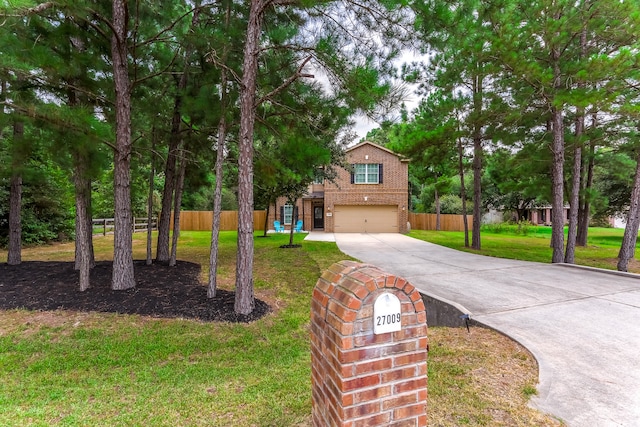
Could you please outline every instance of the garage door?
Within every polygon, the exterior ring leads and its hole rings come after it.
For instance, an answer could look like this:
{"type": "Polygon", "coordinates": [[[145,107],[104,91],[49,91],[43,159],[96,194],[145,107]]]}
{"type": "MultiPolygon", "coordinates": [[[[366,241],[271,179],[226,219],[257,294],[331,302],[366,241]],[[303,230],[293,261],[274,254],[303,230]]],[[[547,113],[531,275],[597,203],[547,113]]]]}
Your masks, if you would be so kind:
{"type": "Polygon", "coordinates": [[[393,205],[375,206],[358,206],[336,205],[334,208],[334,232],[349,232],[372,233],[398,232],[398,207],[393,205]]]}

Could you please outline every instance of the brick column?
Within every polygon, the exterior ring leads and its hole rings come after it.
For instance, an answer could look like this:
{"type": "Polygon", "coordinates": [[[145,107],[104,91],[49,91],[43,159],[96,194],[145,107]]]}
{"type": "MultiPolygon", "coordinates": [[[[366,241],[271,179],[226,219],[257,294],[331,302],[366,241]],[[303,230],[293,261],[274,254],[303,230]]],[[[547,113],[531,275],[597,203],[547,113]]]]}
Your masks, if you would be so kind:
{"type": "MultiPolygon", "coordinates": [[[[404,279],[387,274],[375,267],[350,261],[342,261],[331,266],[318,281],[313,292],[311,315],[312,397],[312,422],[314,427],[400,426],[426,426],[427,372],[427,331],[425,306],[418,291],[404,279]],[[374,305],[379,296],[385,301],[399,299],[401,322],[397,331],[387,332],[374,331],[374,305]]],[[[379,303],[376,307],[377,318],[382,311],[379,303]]]]}

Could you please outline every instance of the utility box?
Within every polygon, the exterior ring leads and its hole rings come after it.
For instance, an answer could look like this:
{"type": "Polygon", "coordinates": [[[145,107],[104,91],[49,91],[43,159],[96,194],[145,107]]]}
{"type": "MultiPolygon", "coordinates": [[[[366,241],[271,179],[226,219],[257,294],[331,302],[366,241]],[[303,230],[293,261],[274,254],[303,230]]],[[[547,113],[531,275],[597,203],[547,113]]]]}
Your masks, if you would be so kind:
{"type": "Polygon", "coordinates": [[[428,344],[425,306],[419,292],[405,279],[388,274],[373,266],[350,261],[342,261],[331,266],[321,277],[314,288],[311,311],[312,403],[312,423],[313,427],[404,426],[427,426],[427,358],[428,344]]]}

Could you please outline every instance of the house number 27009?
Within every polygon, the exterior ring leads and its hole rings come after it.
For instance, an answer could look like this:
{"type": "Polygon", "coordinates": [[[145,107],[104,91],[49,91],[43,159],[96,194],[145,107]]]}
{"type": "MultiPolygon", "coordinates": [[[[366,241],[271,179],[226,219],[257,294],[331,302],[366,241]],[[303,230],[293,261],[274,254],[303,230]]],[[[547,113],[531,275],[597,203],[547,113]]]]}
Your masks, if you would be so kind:
{"type": "Polygon", "coordinates": [[[398,313],[379,316],[376,317],[376,324],[377,326],[381,326],[396,323],[400,323],[401,321],[401,313],[398,312],[398,313]]]}
{"type": "Polygon", "coordinates": [[[398,331],[401,330],[402,313],[400,300],[397,296],[389,292],[385,292],[378,296],[374,302],[373,319],[373,324],[374,334],[379,334],[398,331]]]}

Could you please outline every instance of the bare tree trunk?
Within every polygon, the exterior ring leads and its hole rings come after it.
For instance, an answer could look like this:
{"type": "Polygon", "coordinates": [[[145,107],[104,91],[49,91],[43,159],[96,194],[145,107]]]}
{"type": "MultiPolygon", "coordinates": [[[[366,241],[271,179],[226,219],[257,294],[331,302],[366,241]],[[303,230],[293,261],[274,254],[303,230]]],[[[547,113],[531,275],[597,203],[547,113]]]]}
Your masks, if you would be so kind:
{"type": "Polygon", "coordinates": [[[75,200],[76,211],[75,218],[75,269],[79,271],[79,290],[84,291],[89,288],[90,284],[89,278],[91,269],[94,265],[92,246],[92,225],[90,208],[91,188],[90,181],[87,177],[87,159],[82,156],[77,150],[74,154],[74,160],[75,166],[74,170],[75,200]]]}
{"type": "MultiPolygon", "coordinates": [[[[582,142],[585,120],[584,115],[585,111],[583,107],[578,107],[576,121],[573,172],[571,191],[569,203],[570,205],[570,211],[567,242],[565,253],[565,263],[573,264],[575,260],[575,251],[579,216],[582,162],[582,142]]],[[[585,25],[581,34],[581,55],[583,58],[586,54],[587,31],[585,25]]],[[[578,89],[585,88],[584,82],[578,82],[578,89]]]]}
{"type": "Polygon", "coordinates": [[[582,159],[582,154],[581,139],[583,134],[584,124],[584,116],[579,114],[576,121],[576,130],[575,134],[576,138],[574,151],[573,172],[570,201],[569,200],[570,210],[567,241],[565,252],[565,257],[564,262],[573,264],[575,260],[575,249],[577,238],[581,181],[582,159]]]}
{"type": "MultiPolygon", "coordinates": [[[[589,192],[593,185],[595,150],[595,141],[590,141],[589,146],[589,157],[586,163],[586,171],[584,174],[586,178],[583,183],[582,200],[580,211],[578,227],[577,243],[576,244],[580,246],[587,246],[588,235],[588,231],[590,220],[590,203],[589,192]]],[[[596,126],[596,118],[594,113],[593,126],[596,126]]]]}
{"type": "Polygon", "coordinates": [[[636,171],[631,197],[630,206],[622,242],[618,257],[617,269],[620,271],[628,271],[628,261],[633,258],[635,253],[635,247],[637,239],[640,222],[640,157],[638,155],[636,171]]]}
{"type": "Polygon", "coordinates": [[[73,154],[74,158],[74,169],[75,203],[76,207],[75,220],[75,230],[76,234],[75,243],[75,264],[74,268],[77,270],[82,270],[82,261],[83,255],[80,251],[85,251],[87,255],[89,270],[95,266],[95,262],[93,249],[92,232],[93,227],[91,209],[91,181],[88,177],[88,173],[87,169],[88,159],[75,149],[73,154]]]}
{"type": "MultiPolygon", "coordinates": [[[[554,105],[551,100],[552,143],[551,148],[553,159],[551,174],[552,178],[552,211],[551,216],[552,226],[551,247],[553,252],[552,257],[552,263],[562,263],[564,259],[564,191],[563,187],[564,181],[564,125],[563,121],[564,117],[563,111],[561,106],[554,105]]],[[[552,46],[550,54],[550,60],[553,65],[554,89],[557,91],[562,88],[561,76],[561,72],[559,64],[560,58],[560,49],[552,46]]]]}
{"type": "Polygon", "coordinates": [[[178,173],[175,191],[175,196],[174,207],[175,211],[174,216],[172,241],[171,252],[169,263],[170,266],[175,266],[177,259],[177,246],[180,233],[180,220],[181,202],[184,186],[184,179],[185,177],[187,160],[185,151],[181,150],[180,168],[178,173]]]}
{"type": "MultiPolygon", "coordinates": [[[[472,242],[471,247],[476,250],[481,250],[481,236],[480,232],[481,224],[482,188],[481,182],[482,176],[483,151],[482,142],[482,129],[476,118],[476,122],[474,125],[473,139],[474,147],[473,170],[474,180],[473,203],[474,201],[473,211],[472,242]]],[[[474,98],[474,111],[478,117],[482,111],[483,83],[483,77],[480,75],[474,78],[473,86],[474,98]]]]}
{"type": "Polygon", "coordinates": [[[637,162],[628,215],[622,242],[618,257],[617,269],[620,271],[628,271],[628,266],[629,260],[633,258],[635,254],[635,247],[638,235],[638,231],[640,224],[640,149],[638,149],[636,155],[637,162]]]}
{"type": "Polygon", "coordinates": [[[435,206],[436,214],[436,231],[440,231],[441,229],[441,221],[440,212],[441,208],[440,199],[439,193],[436,185],[434,189],[435,206]]]}
{"type": "Polygon", "coordinates": [[[465,247],[469,247],[469,235],[467,213],[466,196],[466,192],[464,176],[463,153],[463,148],[462,139],[458,137],[458,162],[460,181],[461,184],[460,193],[462,203],[463,223],[464,227],[464,231],[465,247]]]}
{"type": "Polygon", "coordinates": [[[146,265],[151,265],[153,261],[152,258],[152,252],[153,210],[154,179],[155,177],[155,155],[156,139],[157,133],[154,125],[151,134],[151,148],[150,152],[151,160],[151,164],[149,176],[149,190],[147,204],[147,230],[146,253],[146,265]]]}
{"type": "MultiPolygon", "coordinates": [[[[21,264],[21,241],[22,237],[21,230],[22,185],[22,177],[20,170],[23,166],[23,160],[19,155],[14,153],[14,158],[12,162],[12,174],[10,184],[9,228],[8,254],[7,261],[7,265],[17,265],[21,264]]],[[[13,130],[14,144],[21,144],[24,134],[24,125],[21,121],[15,120],[13,126],[13,130]]]]}
{"type": "Polygon", "coordinates": [[[181,116],[181,108],[182,100],[181,95],[182,85],[186,85],[186,71],[181,78],[178,87],[178,93],[175,98],[167,159],[165,169],[165,179],[161,204],[162,204],[160,216],[158,223],[158,234],[156,254],[156,260],[160,262],[168,262],[170,259],[170,252],[169,248],[171,221],[172,204],[174,199],[174,188],[176,177],[177,154],[179,150],[180,140],[181,116]]]}
{"type": "Polygon", "coordinates": [[[79,290],[84,291],[90,287],[91,254],[88,245],[90,244],[89,235],[91,234],[86,217],[89,216],[86,191],[85,172],[82,167],[77,167],[74,176],[74,182],[76,189],[76,236],[75,240],[76,268],[79,272],[79,290]]]}
{"type": "Polygon", "coordinates": [[[243,67],[240,102],[240,134],[238,168],[238,196],[239,201],[238,216],[238,245],[236,271],[236,292],[234,309],[236,313],[245,315],[251,313],[255,306],[253,287],[253,251],[254,247],[253,236],[253,142],[255,118],[255,109],[259,44],[265,4],[263,0],[251,0],[244,50],[243,67]]]}
{"type": "Polygon", "coordinates": [[[269,202],[267,205],[265,214],[264,229],[263,233],[263,237],[267,237],[267,235],[269,224],[269,216],[271,203],[269,202]]]}
{"type": "Polygon", "coordinates": [[[289,246],[293,246],[293,240],[295,225],[296,219],[298,215],[298,211],[297,200],[296,200],[292,202],[292,206],[293,204],[292,217],[290,229],[289,244],[289,246]]]}
{"type": "MultiPolygon", "coordinates": [[[[209,277],[207,295],[208,298],[215,298],[217,290],[217,279],[220,225],[222,206],[223,168],[226,145],[227,131],[227,122],[226,117],[228,106],[227,81],[227,71],[224,67],[221,72],[221,114],[218,126],[215,171],[216,179],[214,195],[212,227],[212,232],[210,249],[209,270],[209,277]]],[[[231,9],[228,3],[225,18],[225,26],[227,30],[229,26],[231,9]]],[[[227,54],[226,46],[222,57],[226,62],[227,54]]]]}
{"type": "Polygon", "coordinates": [[[114,154],[114,195],[115,201],[114,224],[114,245],[112,290],[123,290],[135,287],[132,247],[132,219],[130,190],[131,178],[130,164],[131,158],[131,102],[130,83],[128,71],[127,26],[127,0],[113,0],[113,32],[111,44],[113,67],[113,74],[116,97],[116,150],[114,154]]]}
{"type": "MultiPolygon", "coordinates": [[[[226,141],[227,126],[225,117],[226,111],[223,111],[218,128],[218,137],[215,169],[216,179],[214,196],[214,200],[210,257],[210,269],[207,296],[212,299],[216,296],[217,286],[218,254],[219,248],[218,244],[219,240],[222,197],[223,167],[226,141]]],[[[223,98],[227,94],[223,92],[223,98]]]]}
{"type": "Polygon", "coordinates": [[[22,192],[22,176],[18,173],[14,173],[11,178],[10,189],[9,231],[8,251],[7,264],[10,265],[17,265],[21,264],[21,214],[22,192]]]}

